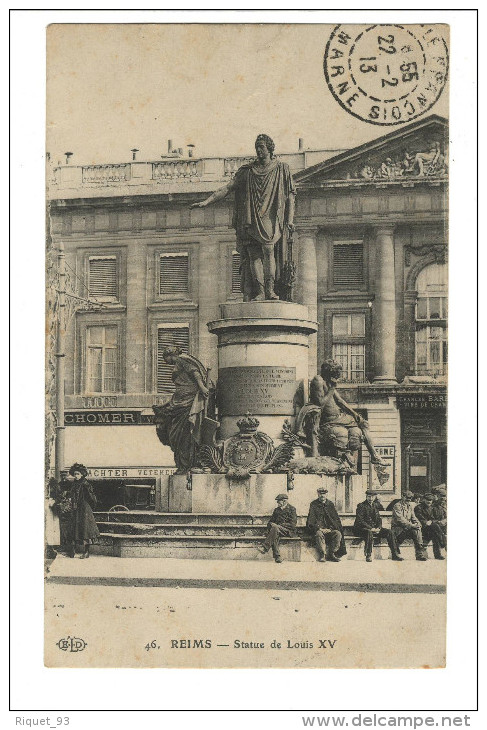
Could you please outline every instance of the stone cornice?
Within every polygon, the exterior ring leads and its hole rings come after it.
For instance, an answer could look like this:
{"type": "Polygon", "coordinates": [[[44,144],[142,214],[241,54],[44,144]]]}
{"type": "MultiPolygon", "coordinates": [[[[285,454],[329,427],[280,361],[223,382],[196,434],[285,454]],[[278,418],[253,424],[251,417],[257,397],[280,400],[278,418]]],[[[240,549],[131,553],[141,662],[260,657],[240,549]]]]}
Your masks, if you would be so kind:
{"type": "Polygon", "coordinates": [[[296,182],[298,190],[305,192],[318,189],[346,189],[351,188],[355,189],[362,188],[384,189],[389,188],[399,188],[410,189],[422,185],[429,187],[439,187],[448,185],[448,179],[444,177],[435,178],[424,177],[410,178],[406,180],[372,180],[344,179],[324,180],[317,182],[296,182]]]}

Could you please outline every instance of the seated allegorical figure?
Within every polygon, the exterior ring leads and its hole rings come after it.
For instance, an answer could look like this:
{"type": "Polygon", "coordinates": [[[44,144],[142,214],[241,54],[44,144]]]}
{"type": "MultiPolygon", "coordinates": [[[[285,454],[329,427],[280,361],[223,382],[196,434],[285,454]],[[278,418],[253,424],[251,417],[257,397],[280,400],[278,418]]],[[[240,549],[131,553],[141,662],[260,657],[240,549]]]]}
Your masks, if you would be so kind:
{"type": "Polygon", "coordinates": [[[340,364],[332,360],[326,360],[321,366],[321,374],[314,377],[310,385],[310,400],[301,410],[298,416],[296,427],[297,435],[305,438],[310,447],[311,456],[332,456],[347,462],[351,467],[356,468],[358,451],[363,440],[369,452],[372,463],[386,466],[376,451],[368,432],[368,424],[343,398],[337,390],[337,385],[342,369],[340,364]]]}

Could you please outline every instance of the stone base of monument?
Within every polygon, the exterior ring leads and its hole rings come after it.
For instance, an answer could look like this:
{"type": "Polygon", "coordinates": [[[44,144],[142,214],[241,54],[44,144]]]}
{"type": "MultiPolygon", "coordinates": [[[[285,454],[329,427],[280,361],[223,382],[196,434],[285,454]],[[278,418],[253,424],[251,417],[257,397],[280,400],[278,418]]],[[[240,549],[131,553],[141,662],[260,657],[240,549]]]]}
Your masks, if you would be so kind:
{"type": "Polygon", "coordinates": [[[296,508],[298,515],[307,515],[311,501],[317,498],[317,488],[328,488],[328,497],[335,505],[338,511],[350,511],[357,502],[363,501],[366,484],[362,476],[358,475],[323,476],[316,474],[295,474],[291,482],[286,474],[252,474],[244,479],[233,479],[224,474],[193,474],[190,481],[183,475],[174,475],[170,477],[169,496],[169,510],[176,512],[190,512],[202,514],[246,514],[271,515],[277,505],[275,499],[278,494],[286,493],[291,504],[296,508]]]}
{"type": "MultiPolygon", "coordinates": [[[[101,538],[93,548],[94,554],[124,557],[144,557],[231,560],[250,560],[273,561],[272,553],[262,555],[259,550],[267,531],[266,525],[276,504],[275,497],[278,493],[287,493],[298,514],[297,537],[281,540],[281,554],[284,561],[317,562],[317,551],[305,526],[310,502],[316,498],[316,490],[324,485],[328,490],[328,496],[336,505],[344,527],[347,550],[346,560],[365,561],[364,544],[353,535],[355,505],[362,500],[367,485],[365,476],[322,476],[314,474],[296,474],[290,483],[286,474],[254,474],[245,480],[230,480],[223,474],[193,474],[189,480],[185,475],[173,475],[171,479],[169,504],[172,511],[168,513],[143,511],[101,512],[95,514],[101,538]]],[[[390,560],[390,550],[384,542],[374,547],[373,557],[377,560],[390,560]]],[[[415,558],[413,545],[409,541],[401,547],[402,556],[407,560],[415,558]]],[[[383,513],[383,527],[390,527],[390,513],[383,513]]],[[[429,558],[434,557],[429,547],[429,558]]]]}

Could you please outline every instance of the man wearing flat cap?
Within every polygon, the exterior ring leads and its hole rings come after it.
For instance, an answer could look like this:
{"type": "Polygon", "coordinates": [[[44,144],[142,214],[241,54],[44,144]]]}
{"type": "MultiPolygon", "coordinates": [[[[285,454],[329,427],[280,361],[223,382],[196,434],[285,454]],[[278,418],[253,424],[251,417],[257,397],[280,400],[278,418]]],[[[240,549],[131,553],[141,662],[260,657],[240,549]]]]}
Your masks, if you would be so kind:
{"type": "Polygon", "coordinates": [[[391,550],[392,560],[399,561],[404,560],[399,554],[394,536],[391,530],[387,529],[382,526],[382,520],[376,500],[377,492],[370,489],[366,491],[366,500],[358,504],[356,510],[356,516],[354,526],[354,534],[364,539],[364,550],[367,562],[372,562],[372,549],[374,539],[385,538],[391,550]]]}
{"type": "Polygon", "coordinates": [[[441,528],[444,537],[445,549],[447,545],[447,496],[446,485],[440,485],[437,487],[432,489],[432,492],[436,494],[436,500],[433,504],[433,511],[434,519],[441,528]]]}
{"type": "Polygon", "coordinates": [[[288,503],[288,496],[285,494],[278,494],[276,498],[277,505],[267,525],[268,532],[265,540],[260,549],[261,553],[265,554],[272,548],[273,555],[276,563],[281,563],[282,559],[279,549],[280,537],[296,537],[296,532],[297,516],[296,509],[288,503]]]}
{"type": "Polygon", "coordinates": [[[343,532],[343,527],[335,507],[333,503],[326,497],[328,490],[324,488],[318,488],[318,498],[311,502],[307,522],[307,528],[314,537],[315,543],[318,550],[320,562],[326,562],[326,549],[328,545],[330,553],[329,560],[333,562],[339,562],[341,556],[346,555],[346,550],[343,532]]]}
{"type": "Polygon", "coordinates": [[[399,547],[403,541],[408,538],[412,540],[415,548],[416,560],[423,561],[427,561],[427,556],[423,544],[423,539],[421,529],[421,525],[415,514],[412,492],[406,491],[402,496],[394,505],[392,511],[391,529],[397,544],[399,547]]]}
{"type": "Polygon", "coordinates": [[[427,544],[431,539],[433,550],[434,558],[438,560],[445,560],[442,551],[446,546],[446,540],[441,526],[438,522],[435,516],[434,497],[433,493],[427,493],[422,496],[420,503],[415,506],[415,514],[421,524],[424,543],[427,544]]]}

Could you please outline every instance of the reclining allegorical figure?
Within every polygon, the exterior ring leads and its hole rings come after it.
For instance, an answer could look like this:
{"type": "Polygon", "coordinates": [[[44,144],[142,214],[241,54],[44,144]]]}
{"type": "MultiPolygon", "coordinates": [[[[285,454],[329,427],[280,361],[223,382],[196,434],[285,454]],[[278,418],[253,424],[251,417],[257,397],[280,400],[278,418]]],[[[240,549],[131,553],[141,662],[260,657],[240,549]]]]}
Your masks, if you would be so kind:
{"type": "Polygon", "coordinates": [[[307,440],[312,456],[332,456],[346,462],[351,468],[356,468],[358,452],[363,441],[369,451],[372,463],[382,466],[386,466],[376,451],[369,434],[367,421],[349,406],[337,390],[337,383],[342,369],[340,364],[332,360],[326,360],[321,366],[321,374],[314,377],[310,385],[310,401],[301,410],[298,416],[296,427],[297,435],[307,440]]]}

